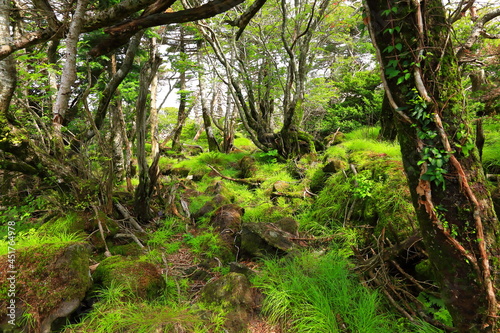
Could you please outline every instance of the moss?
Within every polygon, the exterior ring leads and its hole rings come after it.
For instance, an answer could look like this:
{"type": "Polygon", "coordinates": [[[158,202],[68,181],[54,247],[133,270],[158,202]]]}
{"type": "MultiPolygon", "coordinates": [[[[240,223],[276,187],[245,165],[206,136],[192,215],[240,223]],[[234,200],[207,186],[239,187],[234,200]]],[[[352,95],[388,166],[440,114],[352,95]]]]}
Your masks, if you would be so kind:
{"type": "MultiPolygon", "coordinates": [[[[18,249],[16,260],[17,269],[16,284],[16,298],[21,307],[42,321],[48,314],[59,306],[62,302],[75,299],[83,299],[90,285],[89,270],[89,250],[85,243],[72,242],[74,243],[46,244],[18,249]]],[[[7,301],[7,294],[2,294],[0,300],[1,307],[0,315],[4,317],[7,301]]],[[[0,258],[0,268],[2,272],[8,271],[7,255],[0,258]]],[[[6,282],[3,278],[0,282],[0,290],[5,289],[6,282]]]]}
{"type": "MultiPolygon", "coordinates": [[[[351,170],[337,172],[325,181],[323,190],[319,194],[313,206],[312,217],[324,225],[331,227],[345,225],[368,225],[372,227],[375,234],[381,233],[383,228],[391,240],[396,241],[406,238],[417,228],[415,214],[402,164],[398,159],[389,155],[372,150],[372,146],[368,145],[364,151],[360,144],[356,151],[351,151],[347,157],[354,166],[359,176],[354,176],[351,170]],[[350,217],[349,222],[346,217],[350,217]]],[[[349,147],[349,142],[344,143],[349,147]]]]}
{"type": "Polygon", "coordinates": [[[142,254],[143,250],[141,249],[137,243],[134,242],[122,245],[118,245],[108,244],[108,247],[111,253],[115,255],[132,256],[137,256],[141,254],[142,254]]]}
{"type": "Polygon", "coordinates": [[[124,286],[134,297],[145,299],[152,299],[160,295],[163,291],[165,287],[165,283],[164,279],[156,266],[144,260],[138,259],[128,259],[119,255],[117,255],[105,259],[101,262],[92,276],[95,282],[105,287],[110,287],[112,284],[124,286]]]}
{"type": "Polygon", "coordinates": [[[87,219],[86,219],[75,212],[70,212],[68,214],[49,221],[42,225],[38,230],[41,235],[49,235],[61,233],[70,233],[70,234],[83,232],[87,219]]]}

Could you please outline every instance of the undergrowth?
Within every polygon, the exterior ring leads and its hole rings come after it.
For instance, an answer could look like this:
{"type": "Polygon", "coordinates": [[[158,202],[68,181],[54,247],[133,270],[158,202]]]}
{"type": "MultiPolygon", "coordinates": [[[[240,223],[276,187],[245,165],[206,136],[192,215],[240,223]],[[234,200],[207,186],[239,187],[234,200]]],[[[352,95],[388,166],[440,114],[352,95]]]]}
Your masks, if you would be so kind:
{"type": "Polygon", "coordinates": [[[263,312],[271,323],[281,325],[286,332],[312,332],[316,333],[355,332],[369,333],[374,332],[441,332],[426,323],[411,324],[404,320],[399,320],[385,310],[380,297],[377,292],[368,289],[361,285],[356,277],[349,270],[350,264],[339,248],[324,255],[309,253],[299,257],[291,258],[265,260],[262,272],[252,281],[265,293],[265,300],[263,306],[263,312]]]}

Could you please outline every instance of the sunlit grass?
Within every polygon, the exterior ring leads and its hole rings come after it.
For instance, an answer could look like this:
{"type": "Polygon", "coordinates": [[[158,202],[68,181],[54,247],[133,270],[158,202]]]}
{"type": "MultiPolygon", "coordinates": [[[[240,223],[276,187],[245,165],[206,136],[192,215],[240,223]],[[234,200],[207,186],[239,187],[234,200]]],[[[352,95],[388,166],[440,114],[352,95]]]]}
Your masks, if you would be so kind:
{"type": "Polygon", "coordinates": [[[7,236],[2,240],[0,240],[0,255],[4,255],[8,253],[9,246],[14,247],[17,251],[23,248],[44,245],[48,245],[55,244],[59,245],[63,244],[76,242],[80,242],[84,241],[84,235],[77,233],[66,233],[64,232],[55,234],[47,235],[42,235],[33,229],[28,230],[30,231],[18,233],[14,236],[10,238],[7,236]]]}

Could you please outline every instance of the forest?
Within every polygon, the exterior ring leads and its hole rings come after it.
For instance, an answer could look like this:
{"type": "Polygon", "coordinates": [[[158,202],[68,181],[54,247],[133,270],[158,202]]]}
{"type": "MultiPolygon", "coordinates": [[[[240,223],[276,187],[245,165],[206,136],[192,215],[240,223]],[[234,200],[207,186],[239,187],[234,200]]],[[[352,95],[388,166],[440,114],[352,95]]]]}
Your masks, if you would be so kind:
{"type": "Polygon", "coordinates": [[[500,6],[495,0],[253,0],[0,0],[0,332],[49,333],[182,333],[279,333],[500,332],[500,23],[500,6]]]}

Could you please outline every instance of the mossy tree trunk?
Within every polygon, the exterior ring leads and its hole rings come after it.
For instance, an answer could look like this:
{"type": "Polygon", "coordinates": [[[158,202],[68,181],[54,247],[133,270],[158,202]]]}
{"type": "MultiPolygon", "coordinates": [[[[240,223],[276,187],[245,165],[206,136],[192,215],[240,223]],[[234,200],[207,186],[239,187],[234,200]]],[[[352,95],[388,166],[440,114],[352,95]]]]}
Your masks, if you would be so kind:
{"type": "Polygon", "coordinates": [[[406,172],[423,239],[441,289],[443,299],[459,332],[496,332],[498,327],[495,273],[498,269],[499,249],[499,225],[493,209],[491,197],[485,185],[483,170],[472,137],[456,59],[451,42],[450,26],[446,19],[444,8],[440,0],[428,0],[411,2],[364,0],[368,15],[366,19],[383,71],[383,80],[388,98],[393,109],[406,172]]]}

